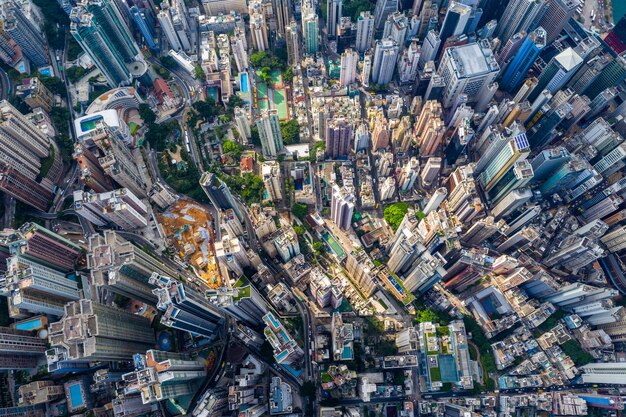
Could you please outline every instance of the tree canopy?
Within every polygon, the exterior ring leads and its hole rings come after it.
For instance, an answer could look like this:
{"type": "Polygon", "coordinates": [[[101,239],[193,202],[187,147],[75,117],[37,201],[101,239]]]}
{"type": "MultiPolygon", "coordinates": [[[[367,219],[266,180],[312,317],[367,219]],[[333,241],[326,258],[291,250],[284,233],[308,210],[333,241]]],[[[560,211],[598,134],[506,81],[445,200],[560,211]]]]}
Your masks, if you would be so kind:
{"type": "Polygon", "coordinates": [[[229,140],[225,140],[222,146],[223,151],[224,153],[229,155],[234,159],[238,159],[240,158],[243,151],[243,148],[237,143],[233,141],[229,140]]]}
{"type": "Polygon", "coordinates": [[[139,106],[139,112],[140,116],[144,122],[145,124],[149,125],[153,124],[156,120],[156,115],[149,105],[145,103],[141,103],[139,106]]]}
{"type": "Polygon", "coordinates": [[[303,220],[306,216],[307,215],[309,210],[307,205],[302,203],[296,203],[292,205],[291,211],[294,216],[301,220],[303,220]]]}
{"type": "Polygon", "coordinates": [[[299,122],[295,119],[289,121],[281,123],[281,132],[283,137],[283,141],[285,145],[295,144],[300,142],[300,129],[299,122]]]}
{"type": "Polygon", "coordinates": [[[409,207],[407,203],[395,203],[388,206],[384,209],[384,218],[393,230],[395,232],[398,228],[407,212],[409,207]]]}
{"type": "Polygon", "coordinates": [[[265,51],[258,51],[250,55],[250,63],[252,67],[257,68],[269,67],[272,70],[276,69],[281,71],[287,69],[287,64],[286,60],[265,51]]]}

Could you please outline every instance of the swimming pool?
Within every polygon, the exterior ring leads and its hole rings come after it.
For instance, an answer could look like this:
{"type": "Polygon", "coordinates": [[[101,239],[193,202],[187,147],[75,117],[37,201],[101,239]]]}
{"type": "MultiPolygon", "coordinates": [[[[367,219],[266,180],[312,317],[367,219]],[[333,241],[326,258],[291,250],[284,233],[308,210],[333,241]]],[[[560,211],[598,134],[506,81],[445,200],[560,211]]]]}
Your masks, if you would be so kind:
{"type": "Polygon", "coordinates": [[[77,409],[83,406],[84,406],[82,391],[80,383],[75,383],[77,384],[70,385],[68,388],[70,396],[71,404],[73,409],[77,409]]]}
{"type": "Polygon", "coordinates": [[[31,320],[20,322],[15,324],[15,329],[20,330],[28,331],[32,331],[37,330],[44,327],[44,326],[43,322],[41,318],[36,318],[31,320]]]}
{"type": "Polygon", "coordinates": [[[87,132],[92,130],[95,129],[97,122],[103,120],[102,116],[99,115],[92,118],[85,119],[80,122],[81,131],[83,132],[87,132]]]}
{"type": "Polygon", "coordinates": [[[240,75],[240,79],[241,91],[244,93],[248,93],[249,89],[248,78],[248,74],[244,72],[243,71],[240,75]]]}

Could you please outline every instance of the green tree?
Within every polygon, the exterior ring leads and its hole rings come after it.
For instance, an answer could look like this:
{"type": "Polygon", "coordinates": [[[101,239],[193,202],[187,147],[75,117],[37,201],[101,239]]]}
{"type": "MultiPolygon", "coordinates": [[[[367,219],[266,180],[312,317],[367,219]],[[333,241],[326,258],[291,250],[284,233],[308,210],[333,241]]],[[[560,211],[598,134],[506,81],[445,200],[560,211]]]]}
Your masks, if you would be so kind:
{"type": "Polygon", "coordinates": [[[222,148],[224,153],[229,155],[235,159],[239,159],[240,158],[243,151],[242,147],[237,143],[233,141],[229,140],[225,140],[222,146],[222,148]]]}
{"type": "Polygon", "coordinates": [[[70,82],[75,83],[82,78],[85,73],[86,72],[84,68],[80,66],[74,66],[67,69],[66,70],[66,74],[70,82]]]}
{"type": "Polygon", "coordinates": [[[305,232],[305,229],[303,227],[299,226],[295,225],[297,226],[293,226],[294,232],[295,230],[296,235],[301,236],[303,236],[305,232]]]}
{"type": "Polygon", "coordinates": [[[323,243],[319,241],[315,241],[312,246],[314,251],[319,255],[320,254],[324,251],[325,251],[325,247],[323,243]]]}
{"type": "Polygon", "coordinates": [[[140,116],[144,122],[148,125],[149,125],[153,124],[156,120],[156,115],[149,105],[145,103],[141,103],[139,106],[139,112],[140,116]]]}
{"type": "Polygon", "coordinates": [[[306,204],[300,203],[296,203],[292,205],[291,211],[293,215],[301,220],[305,220],[304,219],[308,213],[308,207],[306,204]]]}
{"type": "Polygon", "coordinates": [[[310,150],[309,155],[309,160],[312,164],[316,161],[317,156],[317,151],[320,149],[324,150],[325,148],[325,142],[321,141],[315,143],[312,149],[310,150]]]}
{"type": "Polygon", "coordinates": [[[197,65],[195,68],[194,72],[194,76],[197,80],[201,81],[205,79],[206,75],[204,71],[200,65],[197,65]]]}
{"type": "Polygon", "coordinates": [[[177,61],[173,58],[168,55],[161,58],[160,61],[163,66],[171,69],[175,69],[179,66],[177,61]]]}
{"type": "Polygon", "coordinates": [[[244,103],[243,99],[237,95],[235,94],[230,97],[228,103],[228,111],[232,113],[236,107],[243,107],[244,103]]]}
{"type": "Polygon", "coordinates": [[[65,85],[61,79],[57,77],[46,77],[40,75],[41,82],[54,94],[66,95],[66,90],[65,85]]]}
{"type": "Polygon", "coordinates": [[[281,131],[283,138],[283,142],[288,145],[295,144],[300,142],[300,127],[296,118],[287,122],[281,122],[281,131]]]}
{"type": "Polygon", "coordinates": [[[398,228],[407,212],[409,207],[407,203],[395,203],[388,206],[384,209],[384,218],[393,230],[395,232],[398,228]]]}

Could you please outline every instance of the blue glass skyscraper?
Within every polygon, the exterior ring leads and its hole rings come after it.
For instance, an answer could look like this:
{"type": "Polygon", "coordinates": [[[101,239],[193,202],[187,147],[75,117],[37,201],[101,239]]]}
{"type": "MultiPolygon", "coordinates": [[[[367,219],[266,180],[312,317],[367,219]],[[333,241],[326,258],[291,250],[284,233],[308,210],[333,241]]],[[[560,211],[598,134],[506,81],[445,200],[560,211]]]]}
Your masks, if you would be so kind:
{"type": "Polygon", "coordinates": [[[544,29],[539,27],[528,35],[520,47],[512,62],[507,67],[504,73],[500,84],[503,89],[510,92],[517,90],[525,79],[528,71],[533,64],[540,53],[546,45],[546,33],[544,29]]]}
{"type": "Polygon", "coordinates": [[[160,50],[160,46],[157,38],[152,31],[149,26],[147,22],[144,14],[137,6],[133,6],[130,10],[130,13],[136,25],[140,31],[147,45],[151,50],[156,51],[160,50]]]}

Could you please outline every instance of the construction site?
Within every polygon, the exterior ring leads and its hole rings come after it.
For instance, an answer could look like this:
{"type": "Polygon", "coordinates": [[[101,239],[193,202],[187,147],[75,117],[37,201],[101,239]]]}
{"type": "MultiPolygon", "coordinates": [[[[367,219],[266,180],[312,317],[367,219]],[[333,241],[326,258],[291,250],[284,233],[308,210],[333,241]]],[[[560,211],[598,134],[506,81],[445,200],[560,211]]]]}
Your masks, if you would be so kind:
{"type": "Polygon", "coordinates": [[[207,209],[194,202],[186,200],[179,200],[164,213],[158,216],[158,220],[164,231],[168,245],[176,250],[177,254],[184,266],[191,266],[199,280],[208,287],[213,289],[221,286],[222,280],[215,255],[213,229],[211,216],[207,209]]]}

